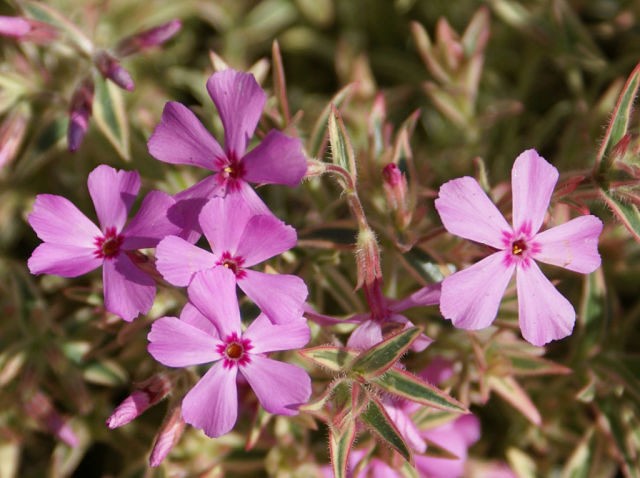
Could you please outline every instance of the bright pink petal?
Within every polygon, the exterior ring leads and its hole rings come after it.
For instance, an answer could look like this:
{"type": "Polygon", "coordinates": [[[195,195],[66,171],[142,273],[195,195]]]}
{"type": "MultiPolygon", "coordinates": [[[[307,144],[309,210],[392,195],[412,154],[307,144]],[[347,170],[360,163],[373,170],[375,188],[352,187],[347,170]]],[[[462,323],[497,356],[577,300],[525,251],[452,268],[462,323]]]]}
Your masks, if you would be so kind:
{"type": "Polygon", "coordinates": [[[256,81],[252,74],[240,72],[230,69],[212,74],[207,83],[207,89],[217,108],[225,130],[225,150],[232,156],[239,160],[244,155],[248,143],[254,132],[261,115],[266,99],[266,95],[256,81]]]}
{"type": "Polygon", "coordinates": [[[243,335],[243,338],[250,339],[252,344],[251,352],[256,354],[275,351],[300,349],[307,344],[310,338],[310,331],[306,320],[302,318],[290,321],[282,325],[274,325],[264,314],[260,314],[249,326],[243,335]]]}
{"type": "Polygon", "coordinates": [[[181,228],[181,232],[178,235],[189,242],[194,243],[198,241],[203,233],[199,223],[199,216],[204,206],[206,205],[210,198],[222,193],[223,191],[216,175],[210,175],[189,188],[179,193],[174,196],[176,204],[168,209],[168,213],[169,221],[181,228]]]}
{"type": "Polygon", "coordinates": [[[305,370],[294,365],[277,361],[258,355],[251,354],[251,361],[239,369],[251,386],[263,408],[269,413],[285,415],[297,415],[299,406],[307,402],[311,393],[311,379],[305,370]]]}
{"type": "Polygon", "coordinates": [[[225,198],[219,197],[214,197],[203,207],[199,217],[199,223],[212,249],[218,256],[226,251],[234,255],[246,226],[252,215],[249,207],[243,200],[241,196],[234,194],[227,194],[225,198]]]}
{"type": "Polygon", "coordinates": [[[551,341],[563,338],[571,334],[575,323],[575,310],[571,304],[553,285],[543,274],[535,262],[531,261],[528,269],[518,268],[516,281],[517,285],[519,316],[519,323],[523,337],[533,345],[542,346],[551,341]]]}
{"type": "Polygon", "coordinates": [[[442,284],[442,291],[440,303],[440,309],[443,316],[452,321],[455,327],[474,330],[488,327],[495,318],[505,290],[513,273],[515,265],[506,265],[505,253],[497,252],[466,269],[455,273],[445,279],[442,284]]]}
{"type": "Polygon", "coordinates": [[[347,347],[360,350],[365,350],[383,341],[381,325],[377,322],[372,320],[366,320],[351,333],[347,343],[347,347]]]}
{"type": "Polygon", "coordinates": [[[53,274],[65,277],[77,277],[95,269],[102,265],[103,260],[94,255],[95,248],[86,248],[70,245],[50,243],[42,243],[34,251],[28,261],[28,268],[32,274],[53,274]]]}
{"type": "Polygon", "coordinates": [[[251,182],[265,184],[280,184],[293,187],[298,185],[306,173],[307,167],[307,162],[302,150],[300,139],[290,137],[276,130],[272,130],[266,136],[261,143],[245,156],[242,161],[246,172],[243,179],[251,182]]]}
{"type": "Polygon", "coordinates": [[[117,315],[127,321],[131,321],[141,313],[147,313],[151,308],[155,295],[155,283],[153,279],[137,267],[126,254],[122,253],[111,259],[105,260],[103,264],[103,278],[105,309],[117,315]]]}
{"type": "Polygon", "coordinates": [[[174,285],[182,287],[188,286],[195,273],[206,269],[213,268],[216,264],[216,259],[213,254],[190,243],[176,236],[167,236],[158,245],[156,249],[156,267],[166,281],[174,285]]]}
{"type": "Polygon", "coordinates": [[[455,432],[461,436],[466,446],[470,446],[479,440],[481,436],[481,428],[480,421],[474,414],[468,414],[458,417],[452,424],[455,432]]]}
{"type": "Polygon", "coordinates": [[[32,211],[28,217],[28,222],[42,241],[84,248],[89,247],[94,248],[94,241],[96,237],[102,237],[103,235],[99,228],[88,219],[78,208],[65,198],[57,195],[41,194],[36,197],[32,211]]]}
{"type": "Polygon", "coordinates": [[[535,254],[533,258],[542,262],[559,266],[574,271],[582,273],[591,273],[600,266],[601,260],[598,250],[598,239],[603,227],[602,221],[593,215],[586,215],[574,219],[568,222],[539,233],[535,238],[535,242],[541,246],[541,251],[535,254]]]}
{"type": "Polygon", "coordinates": [[[420,289],[404,299],[400,300],[389,301],[389,309],[395,312],[403,311],[410,308],[422,306],[427,306],[439,304],[441,293],[441,283],[437,283],[435,284],[430,284],[420,289]]]}
{"type": "Polygon", "coordinates": [[[223,368],[223,361],[218,361],[210,369],[188,393],[184,398],[182,404],[182,415],[186,423],[203,430],[208,437],[217,437],[228,433],[236,423],[238,406],[236,378],[237,372],[237,367],[223,368]]]}
{"type": "Polygon", "coordinates": [[[280,254],[290,249],[296,245],[297,239],[296,230],[292,227],[287,225],[273,215],[256,215],[250,218],[238,243],[236,253],[245,260],[243,267],[249,267],[262,262],[270,258],[280,254]]]}
{"type": "Polygon", "coordinates": [[[467,448],[463,438],[453,430],[451,424],[448,423],[442,426],[427,430],[423,434],[424,437],[440,446],[458,457],[454,459],[415,455],[415,466],[422,476],[426,476],[436,478],[455,478],[463,476],[464,472],[464,467],[467,455],[467,448]]]}
{"type": "Polygon", "coordinates": [[[514,163],[512,173],[513,219],[513,230],[517,234],[521,231],[527,231],[534,234],[540,229],[559,175],[557,169],[540,156],[535,150],[531,149],[520,154],[514,163]]]}
{"type": "Polygon", "coordinates": [[[148,335],[149,344],[148,351],[158,362],[170,367],[184,367],[213,362],[220,359],[221,355],[216,351],[216,346],[220,341],[202,330],[184,321],[174,317],[162,317],[154,322],[148,335]]]}
{"type": "Polygon", "coordinates": [[[113,227],[120,233],[128,217],[128,212],[136,198],[141,184],[138,172],[132,171],[117,170],[107,165],[99,165],[88,175],[88,187],[102,230],[113,227]]]}
{"type": "Polygon", "coordinates": [[[232,333],[241,334],[241,320],[236,293],[236,285],[235,274],[225,267],[215,267],[215,268],[202,271],[195,274],[188,288],[189,299],[194,306],[217,327],[221,337],[224,338],[232,333]]]}
{"type": "Polygon", "coordinates": [[[125,237],[122,248],[126,250],[132,250],[156,247],[159,241],[166,236],[180,233],[180,228],[169,220],[168,215],[168,209],[175,204],[175,200],[168,194],[160,191],[151,191],[145,197],[138,211],[131,221],[127,224],[122,233],[125,237]]]}
{"type": "Polygon", "coordinates": [[[435,202],[435,206],[440,216],[444,226],[449,232],[455,235],[491,246],[498,249],[503,249],[502,233],[512,230],[501,213],[482,189],[476,180],[470,177],[463,177],[446,182],[440,187],[439,196],[435,202]]]}
{"type": "Polygon", "coordinates": [[[303,280],[297,276],[280,274],[268,274],[247,269],[243,271],[245,276],[238,280],[238,285],[273,323],[280,324],[299,319],[302,315],[304,303],[308,293],[307,288],[303,280]]]}
{"type": "Polygon", "coordinates": [[[191,303],[187,302],[182,309],[180,316],[180,320],[201,330],[212,337],[219,338],[219,334],[216,327],[210,320],[200,313],[200,311],[194,306],[191,303]]]}
{"type": "Polygon", "coordinates": [[[238,182],[239,188],[228,192],[227,196],[234,195],[239,195],[249,207],[252,213],[257,214],[273,214],[250,184],[244,181],[238,182]]]}
{"type": "Polygon", "coordinates": [[[217,160],[227,157],[218,142],[214,139],[191,110],[178,102],[169,102],[165,105],[162,115],[161,121],[154,131],[148,142],[149,153],[155,158],[161,161],[173,164],[182,164],[191,165],[215,171],[217,170],[217,160]]]}

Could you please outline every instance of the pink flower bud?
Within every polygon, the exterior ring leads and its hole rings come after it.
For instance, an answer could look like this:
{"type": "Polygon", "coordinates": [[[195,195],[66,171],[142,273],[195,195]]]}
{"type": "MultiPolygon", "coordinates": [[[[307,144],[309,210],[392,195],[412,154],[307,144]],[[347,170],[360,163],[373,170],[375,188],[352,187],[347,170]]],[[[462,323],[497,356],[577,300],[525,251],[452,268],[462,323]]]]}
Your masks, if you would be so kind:
{"type": "Polygon", "coordinates": [[[15,157],[22,143],[26,130],[28,122],[28,112],[22,108],[15,108],[8,116],[0,127],[0,171],[9,164],[15,157]]]}
{"type": "Polygon", "coordinates": [[[149,408],[157,403],[165,397],[171,389],[171,383],[167,376],[162,373],[151,378],[141,384],[139,389],[136,390],[122,402],[120,404],[106,421],[107,426],[112,429],[122,426],[130,422],[136,418],[149,408]]]}
{"type": "Polygon", "coordinates": [[[86,78],[75,91],[72,97],[69,114],[69,122],[67,136],[68,147],[69,151],[74,152],[80,147],[88,128],[89,121],[92,111],[92,105],[94,93],[94,85],[91,78],[86,78]]]}
{"type": "Polygon", "coordinates": [[[356,288],[360,288],[363,284],[369,286],[382,277],[380,262],[380,254],[377,241],[374,232],[368,227],[360,228],[357,238],[356,248],[357,278],[357,284],[356,288]]]}
{"type": "Polygon", "coordinates": [[[79,444],[79,440],[71,428],[53,406],[49,398],[43,392],[37,391],[24,403],[25,412],[39,424],[51,433],[73,448],[79,444]]]}
{"type": "Polygon", "coordinates": [[[109,79],[117,85],[128,91],[132,91],[135,85],[131,76],[120,64],[118,60],[108,53],[102,50],[94,59],[95,64],[100,72],[105,78],[109,79]]]}
{"type": "Polygon", "coordinates": [[[408,226],[411,220],[411,212],[409,206],[407,181],[403,172],[399,169],[395,163],[390,163],[384,167],[382,172],[383,178],[383,186],[388,204],[395,216],[397,226],[403,230],[408,226]]]}
{"type": "Polygon", "coordinates": [[[4,16],[0,16],[0,36],[6,36],[21,40],[30,41],[37,43],[47,43],[57,37],[57,31],[53,26],[46,23],[20,17],[4,16]]]}
{"type": "Polygon", "coordinates": [[[182,24],[180,20],[175,19],[153,28],[132,35],[121,40],[116,48],[116,52],[119,57],[124,57],[161,44],[165,42],[175,35],[181,28],[182,24]]]}
{"type": "Polygon", "coordinates": [[[151,467],[158,467],[179,440],[184,430],[185,424],[181,414],[181,406],[176,406],[170,413],[165,420],[158,433],[150,455],[149,462],[151,467]]]}

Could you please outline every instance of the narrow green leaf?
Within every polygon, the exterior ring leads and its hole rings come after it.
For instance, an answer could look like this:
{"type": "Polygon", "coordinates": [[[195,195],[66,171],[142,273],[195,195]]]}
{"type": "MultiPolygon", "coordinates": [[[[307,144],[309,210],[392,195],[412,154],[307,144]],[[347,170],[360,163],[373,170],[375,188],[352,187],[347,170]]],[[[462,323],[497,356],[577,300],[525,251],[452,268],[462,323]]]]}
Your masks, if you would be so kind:
{"type": "Polygon", "coordinates": [[[375,398],[372,399],[368,406],[359,417],[376,435],[387,443],[402,455],[407,461],[411,461],[411,452],[395,425],[386,412],[380,402],[375,398]]]}
{"type": "Polygon", "coordinates": [[[614,446],[618,449],[624,476],[631,478],[636,478],[640,477],[640,469],[638,465],[637,456],[638,452],[634,445],[634,441],[631,436],[633,432],[630,430],[628,425],[623,417],[626,407],[621,407],[619,403],[614,399],[602,404],[601,410],[603,414],[602,418],[608,427],[614,446]]]}
{"type": "Polygon", "coordinates": [[[634,101],[640,84],[640,63],[634,69],[628,78],[621,92],[611,118],[606,132],[596,158],[596,167],[601,167],[602,161],[608,158],[613,148],[627,132],[634,101]]]}
{"type": "Polygon", "coordinates": [[[88,365],[84,370],[84,377],[87,382],[102,385],[111,386],[122,385],[128,382],[128,377],[126,371],[118,364],[114,361],[106,359],[100,362],[95,362],[88,365]]]}
{"type": "Polygon", "coordinates": [[[593,450],[594,443],[593,436],[594,428],[589,428],[587,432],[573,452],[562,471],[561,478],[580,478],[589,476],[589,472],[592,468],[593,450]]]}
{"type": "Polygon", "coordinates": [[[100,77],[95,76],[95,97],[93,107],[93,116],[98,127],[124,160],[130,161],[129,127],[126,115],[125,107],[121,89],[111,82],[107,81],[100,77]]]}
{"type": "Polygon", "coordinates": [[[394,365],[409,348],[414,341],[422,334],[422,328],[418,327],[413,327],[401,331],[367,350],[359,355],[352,364],[352,370],[365,378],[371,378],[382,374],[394,365]]]}
{"type": "Polygon", "coordinates": [[[541,417],[539,412],[527,394],[511,376],[505,377],[489,376],[488,381],[488,386],[520,412],[535,425],[540,425],[541,421],[541,417]]]}
{"type": "Polygon", "coordinates": [[[636,205],[625,203],[612,194],[602,189],[599,190],[601,197],[609,207],[615,216],[618,218],[631,234],[636,241],[640,242],[640,211],[636,205]]]}
{"type": "Polygon", "coordinates": [[[517,448],[512,447],[507,450],[506,454],[509,465],[518,477],[523,478],[536,478],[537,476],[536,464],[532,457],[517,448]]]}
{"type": "Polygon", "coordinates": [[[403,266],[407,269],[410,274],[418,279],[424,286],[428,283],[441,282],[445,277],[441,271],[436,261],[424,251],[417,247],[413,247],[411,250],[404,254],[398,256],[403,266]]]}
{"type": "Polygon", "coordinates": [[[347,474],[348,457],[356,436],[356,429],[355,420],[352,418],[343,420],[340,429],[334,427],[330,427],[329,434],[329,443],[331,462],[335,478],[346,478],[347,474]]]}
{"type": "Polygon", "coordinates": [[[328,121],[329,139],[331,147],[331,155],[333,163],[345,169],[351,176],[353,182],[355,183],[357,174],[356,171],[355,154],[349,138],[343,121],[340,113],[336,107],[332,105],[328,121]]]}
{"type": "Polygon", "coordinates": [[[461,403],[438,388],[405,371],[394,368],[387,371],[384,375],[369,380],[369,383],[385,391],[418,403],[438,409],[459,413],[468,413],[468,409],[461,403]]]}
{"type": "Polygon", "coordinates": [[[353,360],[357,357],[357,352],[348,350],[334,346],[318,346],[311,348],[303,349],[298,352],[301,356],[309,360],[319,366],[335,372],[341,371],[353,360]]]}
{"type": "Polygon", "coordinates": [[[348,84],[339,91],[334,96],[322,111],[315,124],[312,130],[308,145],[308,150],[313,158],[318,158],[322,153],[326,144],[326,133],[327,125],[332,109],[340,107],[350,95],[353,88],[353,84],[348,84]]]}
{"type": "Polygon", "coordinates": [[[287,96],[286,81],[281,53],[277,40],[273,41],[272,48],[273,74],[274,90],[278,103],[283,122],[283,127],[286,127],[290,121],[290,110],[287,96]]]}
{"type": "Polygon", "coordinates": [[[517,376],[536,376],[557,374],[562,375],[572,373],[572,369],[540,357],[525,355],[513,355],[508,357],[511,363],[511,372],[517,376]]]}

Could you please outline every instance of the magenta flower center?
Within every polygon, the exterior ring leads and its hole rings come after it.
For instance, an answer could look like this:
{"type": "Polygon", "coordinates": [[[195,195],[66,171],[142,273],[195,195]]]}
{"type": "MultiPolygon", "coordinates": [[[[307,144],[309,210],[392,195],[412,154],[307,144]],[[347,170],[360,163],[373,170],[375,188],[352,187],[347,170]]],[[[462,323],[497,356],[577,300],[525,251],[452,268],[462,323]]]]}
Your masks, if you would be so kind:
{"type": "Polygon", "coordinates": [[[526,242],[522,239],[518,239],[520,240],[513,241],[512,244],[512,254],[516,256],[519,256],[523,254],[528,248],[526,242]]]}
{"type": "Polygon", "coordinates": [[[509,266],[515,264],[525,269],[529,267],[531,260],[541,249],[540,245],[535,240],[535,236],[531,234],[531,229],[529,224],[525,224],[516,234],[505,230],[502,234],[502,238],[505,250],[511,252],[505,256],[506,265],[509,266]]]}
{"type": "Polygon", "coordinates": [[[223,366],[226,368],[230,368],[235,365],[244,366],[250,362],[250,357],[248,353],[253,347],[249,339],[244,339],[240,337],[235,333],[232,333],[224,339],[223,343],[218,344],[217,351],[222,355],[223,361],[223,366]]]}
{"type": "Polygon", "coordinates": [[[96,248],[94,255],[99,258],[110,259],[119,254],[124,239],[123,235],[117,234],[115,227],[106,228],[106,231],[103,237],[96,237],[94,241],[96,248]]]}
{"type": "Polygon", "coordinates": [[[239,278],[243,277],[244,273],[242,269],[242,266],[244,262],[243,258],[239,256],[232,256],[230,252],[226,251],[222,255],[218,263],[218,264],[229,269],[239,278]]]}
{"type": "Polygon", "coordinates": [[[233,159],[227,159],[218,166],[220,170],[217,177],[220,184],[224,184],[228,188],[234,190],[239,188],[241,180],[245,173],[244,165],[239,160],[231,158],[233,159]]]}

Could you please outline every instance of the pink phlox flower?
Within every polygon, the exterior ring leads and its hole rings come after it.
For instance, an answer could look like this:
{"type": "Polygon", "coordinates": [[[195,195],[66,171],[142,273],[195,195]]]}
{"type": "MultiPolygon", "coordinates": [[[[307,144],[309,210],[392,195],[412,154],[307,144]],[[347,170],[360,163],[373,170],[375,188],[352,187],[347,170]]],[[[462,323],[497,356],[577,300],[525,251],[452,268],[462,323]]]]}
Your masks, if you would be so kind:
{"type": "Polygon", "coordinates": [[[310,399],[311,383],[307,372],[300,367],[268,358],[265,354],[269,352],[296,349],[304,346],[310,338],[310,331],[303,317],[283,325],[273,325],[264,314],[260,314],[243,333],[232,271],[222,267],[199,272],[194,278],[188,290],[189,302],[183,310],[180,318],[164,317],[155,321],[148,336],[150,354],[161,363],[170,367],[185,367],[214,362],[209,370],[182,400],[182,414],[185,421],[195,427],[203,430],[207,436],[214,437],[224,435],[232,429],[237,419],[238,405],[236,380],[238,372],[246,379],[264,409],[272,414],[293,415],[298,414],[298,406],[310,399]]]}
{"type": "MultiPolygon", "coordinates": [[[[375,456],[368,457],[370,450],[359,448],[355,448],[350,450],[348,459],[347,478],[402,478],[402,474],[398,472],[391,466],[375,456]],[[361,466],[362,460],[366,460],[365,464],[361,466]]],[[[331,465],[326,465],[321,467],[320,473],[323,478],[334,478],[333,470],[331,465]]]]}
{"type": "Polygon", "coordinates": [[[452,275],[443,280],[440,307],[443,317],[452,320],[454,326],[465,329],[481,329],[489,326],[496,316],[504,292],[515,271],[516,277],[520,327],[524,338],[536,347],[570,335],[575,324],[575,310],[569,302],[541,272],[536,260],[582,273],[591,273],[599,267],[601,261],[597,248],[598,238],[604,225],[594,215],[585,215],[539,233],[559,175],[557,169],[531,149],[520,154],[514,164],[512,172],[513,226],[508,223],[474,178],[468,177],[454,179],[441,186],[435,205],[445,227],[451,233],[490,246],[498,251],[468,268],[452,275]]]}
{"type": "Polygon", "coordinates": [[[232,271],[231,280],[238,285],[272,322],[281,323],[300,318],[308,292],[304,281],[297,276],[285,274],[267,274],[250,268],[295,246],[297,239],[296,230],[271,214],[255,214],[240,196],[230,195],[225,198],[213,197],[200,213],[199,222],[213,252],[206,251],[177,236],[169,236],[161,241],[156,252],[158,270],[169,283],[179,286],[187,286],[198,271],[221,267],[232,271]]]}
{"type": "Polygon", "coordinates": [[[45,44],[50,42],[58,36],[58,32],[56,28],[50,24],[27,18],[14,16],[0,16],[0,36],[10,37],[20,40],[32,41],[33,43],[45,44]]]}
{"type": "Polygon", "coordinates": [[[88,188],[99,220],[100,228],[90,221],[80,210],[64,197],[46,194],[38,195],[28,219],[29,223],[43,243],[36,248],[28,261],[28,266],[32,274],[53,274],[65,277],[77,277],[102,266],[105,309],[130,322],[140,313],[149,312],[155,296],[155,283],[153,278],[139,268],[128,254],[139,249],[155,247],[161,238],[179,231],[167,218],[167,209],[175,203],[169,194],[158,191],[148,192],[135,216],[125,225],[128,213],[138,193],[140,186],[140,178],[137,172],[120,171],[105,165],[100,165],[88,175],[88,188]]]}
{"type": "Polygon", "coordinates": [[[248,183],[298,185],[306,172],[307,165],[300,140],[272,129],[259,144],[247,154],[247,147],[261,116],[267,96],[251,74],[228,69],[214,74],[207,81],[207,90],[217,109],[224,128],[224,148],[215,140],[198,119],[188,108],[178,102],[168,102],[165,106],[161,121],[148,141],[148,148],[151,155],[161,161],[174,164],[186,164],[206,169],[214,173],[176,196],[180,212],[175,215],[185,228],[198,230],[197,216],[203,204],[202,198],[207,199],[215,195],[238,194],[244,197],[254,211],[266,214],[271,213],[248,183]]]}

